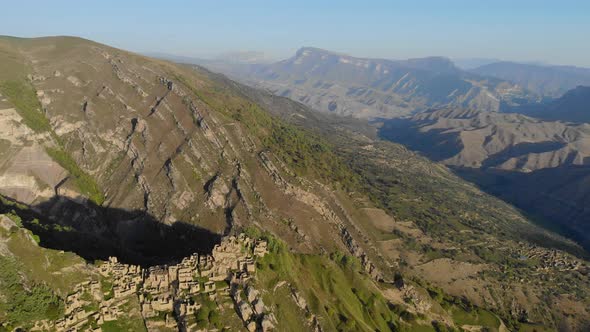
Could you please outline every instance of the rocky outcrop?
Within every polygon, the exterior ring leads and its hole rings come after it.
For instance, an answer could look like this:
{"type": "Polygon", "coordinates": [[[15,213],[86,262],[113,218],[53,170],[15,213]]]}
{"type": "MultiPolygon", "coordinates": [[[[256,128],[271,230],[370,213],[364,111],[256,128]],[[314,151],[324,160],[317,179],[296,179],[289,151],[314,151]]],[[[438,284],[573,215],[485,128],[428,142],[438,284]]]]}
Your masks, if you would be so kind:
{"type": "Polygon", "coordinates": [[[138,84],[121,69],[119,65],[123,63],[121,59],[116,59],[110,56],[109,55],[108,60],[112,67],[113,72],[119,80],[131,86],[136,93],[140,96],[144,98],[148,97],[150,95],[145,92],[143,88],[138,84]]]}
{"type": "Polygon", "coordinates": [[[223,180],[217,173],[216,175],[209,180],[205,186],[205,190],[207,194],[207,204],[209,208],[214,209],[226,206],[226,197],[230,190],[223,180]]]}
{"type": "Polygon", "coordinates": [[[68,175],[67,171],[52,159],[45,150],[44,144],[52,144],[50,138],[45,135],[36,134],[22,123],[24,119],[13,109],[0,110],[0,136],[7,145],[2,152],[4,156],[0,162],[0,193],[26,204],[48,200],[55,195],[55,189],[68,175]]]}
{"type": "Polygon", "coordinates": [[[185,98],[186,94],[183,89],[178,86],[180,85],[173,83],[175,82],[163,76],[159,76],[158,79],[159,83],[160,83],[165,86],[170,91],[176,95],[181,98],[185,98]]]}
{"type": "MultiPolygon", "coordinates": [[[[261,162],[265,169],[272,177],[274,181],[285,193],[306,204],[315,210],[338,231],[343,243],[351,254],[359,259],[364,270],[374,279],[380,281],[384,280],[383,274],[371,261],[364,249],[359,245],[346,227],[349,227],[327,202],[319,196],[315,194],[305,190],[286,181],[279,170],[271,160],[268,152],[261,152],[259,155],[261,162]]],[[[332,196],[348,224],[355,226],[354,222],[333,196],[332,196]]],[[[290,224],[293,230],[299,233],[297,226],[290,224]]],[[[306,238],[305,234],[301,232],[300,237],[306,238]]],[[[357,228],[359,235],[363,233],[357,228]]],[[[286,168],[283,164],[282,171],[286,168]]]]}
{"type": "Polygon", "coordinates": [[[236,290],[231,293],[233,299],[236,304],[236,309],[240,316],[246,328],[250,331],[269,331],[274,329],[277,323],[276,319],[268,307],[266,307],[261,297],[260,292],[254,289],[252,285],[247,284],[245,286],[245,298],[242,299],[242,292],[236,290]]]}
{"type": "Polygon", "coordinates": [[[296,289],[291,286],[291,294],[292,298],[298,307],[303,311],[305,315],[308,319],[307,323],[311,331],[316,332],[321,332],[323,331],[319,323],[318,318],[315,314],[312,313],[306,301],[296,289]]]}

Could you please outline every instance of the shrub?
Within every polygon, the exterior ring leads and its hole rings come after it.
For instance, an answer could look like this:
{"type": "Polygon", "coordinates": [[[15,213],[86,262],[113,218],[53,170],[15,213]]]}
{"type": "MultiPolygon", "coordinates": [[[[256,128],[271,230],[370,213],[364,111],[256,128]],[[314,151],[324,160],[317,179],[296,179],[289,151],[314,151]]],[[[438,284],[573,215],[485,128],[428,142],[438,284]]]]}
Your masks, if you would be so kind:
{"type": "Polygon", "coordinates": [[[81,192],[89,197],[89,199],[98,205],[101,205],[104,201],[104,197],[98,185],[93,178],[81,169],[70,155],[61,148],[53,148],[47,147],[46,151],[50,156],[53,159],[71,174],[74,178],[76,185],[81,192]]]}
{"type": "Polygon", "coordinates": [[[5,300],[0,305],[0,311],[5,312],[6,320],[13,325],[17,325],[21,324],[26,325],[36,320],[49,319],[54,320],[60,317],[63,311],[63,302],[47,285],[34,283],[26,285],[19,272],[20,268],[19,263],[12,258],[8,257],[0,256],[0,293],[4,294],[5,300]]]}
{"type": "Polygon", "coordinates": [[[14,106],[23,119],[26,125],[36,132],[44,132],[51,131],[51,127],[49,121],[41,111],[41,106],[37,98],[35,89],[29,84],[24,81],[7,81],[0,84],[0,90],[14,106]]]}

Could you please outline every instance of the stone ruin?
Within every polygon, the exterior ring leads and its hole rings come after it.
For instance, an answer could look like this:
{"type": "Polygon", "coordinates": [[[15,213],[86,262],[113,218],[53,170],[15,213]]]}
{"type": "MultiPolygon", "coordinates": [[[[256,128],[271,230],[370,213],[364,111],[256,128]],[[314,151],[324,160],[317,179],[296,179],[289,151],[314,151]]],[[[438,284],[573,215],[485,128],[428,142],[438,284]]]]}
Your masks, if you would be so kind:
{"type": "MultiPolygon", "coordinates": [[[[159,325],[174,329],[194,330],[194,324],[188,325],[189,317],[198,311],[202,305],[192,300],[197,295],[202,294],[212,299],[221,294],[229,296],[230,285],[245,285],[256,271],[255,258],[264,256],[268,252],[267,242],[262,240],[255,241],[243,234],[223,238],[221,243],[215,246],[210,256],[194,254],[184,258],[179,264],[154,266],[148,268],[120,263],[116,257],[111,257],[97,268],[99,273],[104,279],[112,280],[112,287],[105,292],[101,283],[97,280],[81,283],[74,288],[74,292],[65,298],[65,317],[55,322],[45,321],[37,322],[33,330],[41,331],[53,329],[60,331],[101,331],[100,326],[105,322],[117,320],[127,314],[122,307],[135,295],[140,306],[141,315],[149,329],[157,329],[159,325]],[[159,321],[154,317],[164,317],[163,321],[159,321]],[[92,306],[93,302],[99,304],[96,308],[92,306]]],[[[252,328],[250,318],[257,314],[260,318],[259,328],[266,331],[273,327],[274,318],[260,316],[267,312],[261,298],[257,298],[237,308],[241,318],[247,316],[239,310],[245,306],[252,306],[251,312],[244,321],[245,327],[252,328]]]]}

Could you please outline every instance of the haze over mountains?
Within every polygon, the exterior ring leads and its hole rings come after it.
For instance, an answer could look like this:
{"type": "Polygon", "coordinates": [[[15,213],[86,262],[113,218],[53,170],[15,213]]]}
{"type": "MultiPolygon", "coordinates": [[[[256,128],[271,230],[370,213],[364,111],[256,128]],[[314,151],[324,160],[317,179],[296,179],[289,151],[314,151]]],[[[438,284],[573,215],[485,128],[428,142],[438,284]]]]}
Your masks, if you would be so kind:
{"type": "Polygon", "coordinates": [[[385,138],[402,143],[440,162],[463,170],[461,174],[493,193],[516,204],[531,214],[543,219],[543,223],[557,225],[588,248],[590,244],[587,234],[590,217],[587,210],[590,187],[583,185],[589,163],[590,138],[586,122],[590,121],[590,88],[577,85],[590,83],[586,80],[587,69],[563,66],[548,66],[499,62],[488,64],[466,71],[457,68],[450,60],[439,57],[398,61],[356,58],[312,48],[301,48],[294,57],[269,65],[228,66],[219,63],[211,67],[250,84],[265,88],[276,94],[299,101],[319,111],[375,120],[386,119],[380,133],[385,138]],[[538,179],[550,174],[564,181],[543,181],[538,179]],[[468,176],[469,171],[478,171],[477,176],[468,176]],[[514,114],[521,113],[535,118],[514,114]]]}
{"type": "Polygon", "coordinates": [[[210,68],[267,89],[278,95],[285,96],[304,103],[317,110],[361,118],[391,118],[410,114],[430,108],[446,105],[480,108],[492,111],[500,110],[504,105],[514,106],[537,100],[537,96],[508,81],[485,77],[458,69],[448,58],[436,57],[398,61],[356,58],[315,48],[302,48],[292,57],[286,60],[266,65],[232,65],[221,63],[201,63],[210,68]]]}
{"type": "Polygon", "coordinates": [[[590,69],[571,66],[539,65],[508,62],[497,62],[478,67],[471,70],[472,72],[511,81],[518,84],[523,87],[538,94],[554,98],[559,97],[569,90],[573,89],[581,85],[586,86],[590,86],[590,69]]]}
{"type": "Polygon", "coordinates": [[[590,123],[590,107],[588,102],[590,99],[590,86],[578,86],[568,91],[560,97],[543,103],[529,104],[506,109],[506,111],[525,114],[533,117],[546,120],[582,123],[590,123]]]}

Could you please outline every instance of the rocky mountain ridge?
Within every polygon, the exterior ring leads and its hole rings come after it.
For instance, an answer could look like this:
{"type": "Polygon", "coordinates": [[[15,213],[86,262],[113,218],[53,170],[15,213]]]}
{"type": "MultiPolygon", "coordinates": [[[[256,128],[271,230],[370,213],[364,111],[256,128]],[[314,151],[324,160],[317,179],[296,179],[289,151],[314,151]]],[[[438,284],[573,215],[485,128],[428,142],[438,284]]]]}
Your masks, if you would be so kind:
{"type": "Polygon", "coordinates": [[[571,66],[562,66],[525,64],[510,62],[495,62],[469,70],[475,73],[482,75],[490,76],[513,82],[538,94],[554,98],[560,97],[569,90],[573,89],[579,85],[590,86],[590,69],[571,66]]]}
{"type": "Polygon", "coordinates": [[[435,107],[450,105],[481,108],[496,111],[507,105],[517,105],[526,100],[537,100],[536,96],[514,84],[500,80],[469,73],[459,69],[448,59],[441,57],[435,57],[397,61],[389,60],[357,58],[315,48],[301,48],[293,57],[273,64],[242,66],[221,63],[202,63],[207,67],[248,83],[267,89],[277,95],[284,96],[303,103],[317,110],[361,118],[392,118],[435,107]]]}

